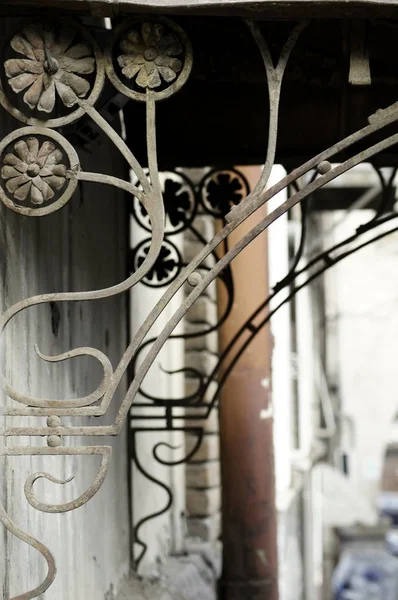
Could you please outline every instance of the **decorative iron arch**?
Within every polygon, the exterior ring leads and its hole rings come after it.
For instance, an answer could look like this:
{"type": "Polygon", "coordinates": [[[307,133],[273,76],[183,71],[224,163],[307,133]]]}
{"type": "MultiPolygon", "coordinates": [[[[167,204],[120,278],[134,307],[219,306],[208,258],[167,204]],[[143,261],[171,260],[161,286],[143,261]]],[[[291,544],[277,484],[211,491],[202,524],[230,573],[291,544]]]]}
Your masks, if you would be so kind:
{"type": "MultiPolygon", "coordinates": [[[[79,23],[64,19],[56,24],[42,21],[21,24],[3,46],[0,99],[1,106],[25,125],[4,138],[0,145],[0,199],[10,210],[23,215],[42,218],[70,202],[78,181],[94,182],[124,190],[144,207],[151,225],[151,236],[135,272],[124,281],[109,288],[79,292],[43,294],[24,299],[7,309],[0,318],[0,333],[18,313],[40,304],[54,302],[92,301],[117,295],[131,288],[146,277],[158,259],[165,237],[165,213],[156,152],[156,104],[177,92],[189,77],[193,58],[190,41],[179,25],[164,17],[132,17],[110,34],[107,45],[102,52],[88,30],[79,23]],[[136,184],[106,175],[82,170],[77,153],[56,129],[84,115],[92,119],[110,139],[136,176],[136,184]],[[131,150],[94,107],[106,78],[121,94],[146,105],[147,126],[148,174],[140,165],[131,150]]],[[[2,377],[3,391],[14,403],[1,409],[2,416],[47,417],[47,426],[6,427],[0,434],[8,439],[20,436],[46,437],[47,446],[5,446],[5,456],[39,455],[44,456],[101,456],[101,465],[95,480],[78,499],[62,505],[46,505],[37,498],[33,490],[37,479],[45,478],[56,484],[66,483],[45,472],[30,475],[25,486],[26,499],[34,507],[44,512],[66,512],[82,506],[97,492],[106,476],[111,456],[111,447],[102,445],[70,446],[62,444],[70,435],[100,438],[119,434],[152,363],[185,314],[212,281],[226,273],[233,259],[282,215],[332,180],[398,142],[398,133],[372,143],[366,140],[398,120],[398,109],[395,105],[370,117],[368,125],[295,169],[270,189],[265,189],[275,159],[279,100],[284,72],[290,55],[306,22],[294,26],[275,66],[264,35],[256,22],[247,23],[263,57],[268,84],[270,102],[268,150],[264,170],[254,190],[226,214],[224,226],[174,278],[160,300],[151,310],[114,370],[106,356],[97,349],[82,347],[53,357],[45,356],[36,348],[39,357],[48,362],[58,362],[79,356],[93,356],[103,368],[103,380],[94,392],[83,398],[58,400],[34,397],[18,392],[2,377]],[[152,345],[138,368],[112,423],[98,426],[67,426],[62,423],[63,417],[105,416],[121,380],[153,326],[176,293],[187,282],[192,289],[152,345]],[[207,270],[200,267],[208,255],[216,256],[217,249],[240,224],[279,192],[314,170],[316,175],[261,221],[207,270]],[[330,161],[342,151],[352,156],[334,167],[330,161]],[[363,145],[360,152],[352,148],[360,141],[363,145]]],[[[18,528],[0,504],[0,522],[16,537],[37,549],[48,563],[48,575],[41,585],[10,600],[26,600],[37,597],[50,587],[56,575],[54,558],[49,550],[18,528]]],[[[165,405],[166,428],[174,420],[172,403],[154,399],[153,403],[165,405]]],[[[169,495],[168,488],[145,471],[135,450],[136,465],[145,476],[162,486],[169,495]]],[[[196,434],[198,442],[186,461],[198,447],[203,433],[200,427],[180,429],[196,434]]],[[[143,521],[136,526],[137,539],[142,548],[141,559],[147,546],[138,537],[143,521]]],[[[156,459],[166,465],[159,455],[157,444],[152,451],[156,459]]],[[[148,429],[135,428],[134,435],[148,429]]],[[[165,431],[165,426],[153,430],[165,431]]]]}

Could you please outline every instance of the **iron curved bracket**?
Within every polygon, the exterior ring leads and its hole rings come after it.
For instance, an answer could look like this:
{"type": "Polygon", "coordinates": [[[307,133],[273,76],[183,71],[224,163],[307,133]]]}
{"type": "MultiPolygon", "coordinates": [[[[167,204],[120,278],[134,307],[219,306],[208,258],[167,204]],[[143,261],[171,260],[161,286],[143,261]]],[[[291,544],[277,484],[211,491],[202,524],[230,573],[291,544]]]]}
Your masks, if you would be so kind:
{"type": "MultiPolygon", "coordinates": [[[[156,104],[177,92],[189,78],[193,57],[190,41],[179,25],[169,19],[153,16],[128,18],[111,33],[105,49],[101,50],[90,32],[79,23],[63,19],[56,25],[42,21],[22,23],[3,49],[0,100],[2,107],[25,125],[0,141],[0,201],[9,209],[20,215],[42,218],[71,202],[78,181],[94,182],[123,190],[142,206],[150,224],[150,239],[134,273],[123,282],[108,288],[81,292],[43,294],[24,299],[7,309],[0,319],[0,336],[17,313],[45,303],[93,301],[123,293],[147,277],[159,257],[166,236],[164,196],[157,165],[156,132],[156,104]],[[82,170],[77,152],[57,129],[84,116],[91,118],[111,141],[134,173],[135,184],[99,173],[90,173],[82,170]],[[148,171],[142,168],[130,148],[95,108],[106,78],[118,92],[133,100],[146,103],[148,171]],[[62,106],[61,117],[55,111],[56,103],[62,106]]],[[[45,505],[32,493],[36,479],[44,477],[55,483],[67,483],[45,473],[30,475],[25,487],[26,497],[31,505],[43,512],[65,512],[82,506],[99,490],[106,476],[110,460],[110,448],[105,446],[62,446],[68,436],[105,437],[119,434],[152,363],[183,317],[207,287],[219,276],[228,284],[228,268],[235,257],[282,215],[332,180],[398,142],[398,134],[390,135],[375,144],[366,144],[367,138],[398,120],[398,108],[394,107],[373,117],[370,124],[306,162],[268,190],[267,183],[275,158],[278,124],[278,109],[283,77],[289,57],[306,23],[301,21],[292,31],[275,66],[260,26],[250,21],[249,26],[263,58],[268,84],[270,103],[268,146],[264,170],[257,185],[238,205],[232,204],[223,218],[223,227],[187,265],[183,265],[157,304],[151,309],[114,370],[104,354],[93,348],[77,348],[58,356],[49,357],[37,352],[44,361],[57,362],[79,356],[92,356],[103,366],[104,377],[98,389],[83,398],[58,400],[32,397],[17,391],[2,378],[3,392],[17,405],[1,407],[1,414],[6,416],[47,417],[46,426],[6,427],[0,434],[8,440],[18,436],[45,437],[47,446],[4,447],[6,456],[40,455],[44,456],[101,455],[102,461],[100,469],[91,487],[75,501],[62,505],[45,505]],[[95,426],[63,425],[62,418],[106,415],[121,381],[131,363],[135,361],[145,339],[179,289],[186,283],[192,287],[190,292],[149,348],[137,370],[112,424],[95,426]],[[262,220],[238,242],[219,258],[217,249],[239,225],[277,194],[314,169],[317,175],[262,220]],[[347,153],[357,142],[366,143],[365,149],[333,167],[330,161],[344,149],[347,153]],[[211,269],[202,265],[209,255],[215,259],[211,269]]],[[[56,575],[55,561],[48,549],[22,531],[14,524],[0,504],[0,521],[11,533],[37,549],[48,563],[48,576],[39,587],[11,600],[24,600],[37,597],[50,587],[56,575]]],[[[135,451],[136,465],[146,477],[164,488],[168,494],[167,506],[159,512],[145,518],[137,527],[167,510],[171,501],[170,490],[144,469],[135,451]]],[[[174,428],[172,402],[165,402],[166,428],[174,428]]],[[[198,427],[195,448],[182,460],[188,460],[199,447],[204,432],[198,427]]],[[[158,453],[159,446],[154,447],[154,458],[165,465],[158,453]]],[[[146,545],[140,540],[143,558],[146,545]]],[[[211,408],[202,405],[207,416],[211,408]]],[[[179,405],[188,405],[185,398],[179,405]]],[[[160,401],[152,398],[153,405],[160,401]]]]}

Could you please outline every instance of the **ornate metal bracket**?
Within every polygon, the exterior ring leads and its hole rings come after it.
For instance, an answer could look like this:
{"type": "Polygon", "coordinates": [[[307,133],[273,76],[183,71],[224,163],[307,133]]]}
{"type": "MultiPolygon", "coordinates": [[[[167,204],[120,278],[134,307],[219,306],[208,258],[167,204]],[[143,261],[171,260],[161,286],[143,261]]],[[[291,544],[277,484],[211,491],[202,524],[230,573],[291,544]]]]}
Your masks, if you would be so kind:
{"type": "MultiPolygon", "coordinates": [[[[169,232],[165,230],[165,211],[175,230],[181,225],[180,215],[171,212],[176,208],[167,204],[168,190],[162,186],[157,166],[156,139],[156,103],[176,93],[188,79],[192,65],[192,49],[187,34],[173,21],[161,17],[138,19],[127,19],[111,34],[103,52],[89,31],[77,22],[60,19],[57,24],[42,22],[20,24],[3,48],[0,99],[2,107],[25,125],[4,138],[0,144],[0,200],[13,212],[34,217],[44,216],[62,208],[71,199],[79,181],[93,182],[121,189],[132,196],[137,216],[151,235],[134,253],[135,269],[128,279],[112,287],[96,291],[45,294],[24,299],[6,310],[0,320],[0,332],[20,312],[42,303],[96,300],[120,294],[142,281],[153,283],[160,279],[158,266],[163,254],[172,250],[169,232]],[[82,171],[77,152],[57,129],[75,121],[84,115],[90,117],[110,139],[134,173],[135,183],[102,174],[82,171]],[[146,104],[148,163],[147,173],[140,165],[131,150],[95,108],[106,78],[123,96],[146,104]]],[[[77,348],[57,356],[45,356],[36,348],[39,357],[48,362],[58,362],[81,356],[93,356],[103,369],[103,379],[98,388],[86,397],[59,400],[34,397],[18,392],[2,377],[3,391],[14,402],[0,409],[4,416],[47,417],[46,426],[6,427],[0,434],[10,439],[19,436],[46,437],[47,446],[6,446],[4,452],[8,456],[41,455],[100,455],[101,463],[97,476],[85,493],[73,501],[59,506],[42,503],[34,493],[34,483],[42,477],[57,484],[67,483],[45,473],[32,474],[25,484],[25,496],[30,505],[45,513],[66,512],[82,506],[98,491],[106,476],[111,458],[111,447],[99,445],[79,447],[64,445],[69,436],[101,437],[118,435],[133,406],[133,402],[153,361],[189,308],[216,277],[228,278],[228,267],[234,258],[281,215],[336,177],[398,142],[398,134],[390,135],[377,142],[367,142],[370,136],[398,120],[396,105],[373,116],[369,125],[306,162],[268,190],[267,183],[275,158],[279,100],[284,72],[291,52],[306,23],[302,22],[294,27],[275,65],[260,27],[251,21],[249,27],[263,57],[268,84],[270,104],[268,151],[263,173],[256,187],[236,205],[234,201],[216,205],[212,200],[212,182],[224,174],[210,174],[202,202],[209,212],[224,219],[223,226],[190,263],[167,273],[168,287],[161,300],[151,309],[114,371],[107,356],[92,347],[77,348]],[[192,290],[149,348],[134,377],[112,424],[97,426],[66,426],[62,418],[106,415],[122,377],[137,355],[152,327],[172,298],[187,281],[192,290]],[[309,182],[293,191],[287,200],[265,218],[219,259],[216,250],[243,221],[271,198],[310,172],[315,174],[309,182]],[[330,161],[343,150],[347,156],[357,142],[362,142],[362,150],[333,167],[330,161]],[[211,254],[217,258],[212,269],[202,268],[202,263],[211,254]]],[[[50,551],[18,528],[0,505],[0,521],[16,537],[37,549],[48,563],[48,575],[40,586],[13,599],[25,600],[37,597],[49,588],[55,577],[55,561],[50,551]]],[[[201,381],[196,397],[177,400],[150,398],[153,405],[164,409],[160,430],[178,429],[172,407],[197,405],[199,419],[209,415],[215,400],[207,405],[201,401],[207,382],[201,381]]],[[[185,196],[185,224],[193,219],[195,206],[188,182],[178,181],[185,196]]],[[[195,452],[201,442],[202,430],[198,428],[183,429],[196,435],[198,441],[190,456],[195,452]]],[[[148,476],[134,452],[137,466],[148,476]]],[[[162,462],[154,447],[154,456],[162,462]]],[[[141,430],[135,426],[134,435],[141,430]]]]}

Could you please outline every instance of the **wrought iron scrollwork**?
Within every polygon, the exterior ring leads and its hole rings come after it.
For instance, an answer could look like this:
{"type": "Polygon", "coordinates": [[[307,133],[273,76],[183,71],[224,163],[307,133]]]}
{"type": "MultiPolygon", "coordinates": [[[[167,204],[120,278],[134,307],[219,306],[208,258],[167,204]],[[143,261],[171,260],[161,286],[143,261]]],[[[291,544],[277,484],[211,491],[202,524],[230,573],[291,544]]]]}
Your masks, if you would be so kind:
{"type": "MultiPolygon", "coordinates": [[[[193,433],[189,427],[181,427],[181,419],[187,418],[191,421],[207,419],[216,406],[224,386],[235,365],[259,333],[270,321],[280,308],[293,299],[299,291],[310,284],[342,260],[370,244],[398,231],[398,226],[360,241],[361,237],[397,218],[398,213],[387,211],[386,198],[391,198],[396,170],[392,169],[388,177],[378,171],[380,179],[384,182],[380,205],[369,222],[362,225],[351,235],[333,246],[316,254],[302,264],[306,242],[308,217],[311,206],[316,204],[316,193],[301,203],[301,235],[297,250],[286,276],[276,284],[270,294],[248,318],[242,325],[219,356],[216,364],[211,372],[207,374],[195,369],[191,374],[198,382],[196,391],[180,399],[165,397],[159,398],[147,393],[141,388],[139,393],[153,404],[134,403],[131,415],[132,425],[132,435],[141,430],[137,424],[141,420],[165,420],[167,431],[183,431],[188,434],[193,433]],[[189,409],[189,416],[173,411],[174,407],[183,407],[189,409]],[[286,288],[290,292],[278,303],[278,297],[286,288]],[[159,415],[159,406],[164,407],[164,416],[159,415]],[[270,310],[271,302],[277,304],[270,310]],[[140,409],[139,413],[134,411],[135,407],[140,409]]],[[[198,201],[212,215],[221,219],[250,192],[248,184],[243,175],[235,169],[214,169],[202,179],[196,190],[198,201]],[[245,195],[239,195],[240,190],[245,190],[245,195]]],[[[228,317],[233,300],[233,290],[232,271],[228,269],[229,284],[227,288],[229,295],[228,309],[220,321],[212,327],[200,329],[194,333],[175,335],[171,335],[169,339],[205,336],[219,328],[228,317]]],[[[164,482],[155,482],[167,491],[169,501],[162,511],[147,516],[135,525],[136,539],[143,524],[167,511],[171,507],[172,491],[164,482]]],[[[189,461],[199,449],[204,432],[202,427],[196,432],[197,442],[191,452],[183,459],[176,464],[189,461]]],[[[154,343],[156,337],[147,341],[137,352],[137,360],[141,352],[154,343]]],[[[302,188],[298,181],[293,183],[291,193],[298,193],[302,188]]],[[[141,543],[142,551],[137,560],[138,565],[146,553],[146,545],[141,543]]],[[[323,164],[320,170],[326,174],[332,166],[323,164]]],[[[318,168],[309,179],[312,183],[320,173],[318,168]]],[[[153,457],[164,465],[157,455],[154,447],[153,457]]],[[[143,468],[140,472],[153,481],[150,476],[143,468]]],[[[158,427],[151,430],[148,426],[147,431],[159,431],[158,427]]],[[[188,226],[194,230],[195,221],[188,226]]],[[[187,369],[180,369],[177,373],[183,373],[187,369]]],[[[136,449],[132,454],[136,459],[136,449]]],[[[203,245],[207,241],[202,238],[203,245]]]]}
{"type": "MultiPolygon", "coordinates": [[[[111,447],[97,445],[84,447],[63,445],[69,436],[101,437],[118,435],[130,412],[141,405],[134,401],[154,360],[180,321],[207,287],[218,277],[233,290],[229,266],[233,259],[280,216],[340,175],[397,143],[398,134],[389,134],[377,143],[365,143],[369,136],[398,121],[398,109],[395,105],[372,116],[367,126],[309,160],[267,190],[267,184],[275,157],[279,100],[283,77],[289,57],[306,23],[301,21],[292,31],[275,65],[260,26],[253,22],[247,23],[263,57],[268,82],[270,105],[267,158],[260,180],[251,193],[239,172],[221,170],[207,174],[199,191],[193,191],[181,174],[174,174],[163,182],[157,168],[156,131],[156,103],[176,93],[188,79],[192,65],[192,49],[188,37],[177,23],[161,17],[136,17],[125,20],[111,33],[103,52],[87,28],[77,22],[59,18],[56,24],[44,21],[21,23],[2,47],[0,105],[24,125],[5,138],[0,145],[0,199],[11,211],[28,216],[45,216],[73,200],[73,192],[79,180],[121,189],[130,195],[136,216],[148,233],[148,238],[134,253],[134,270],[126,280],[108,288],[92,291],[44,294],[24,299],[7,309],[0,319],[0,334],[17,314],[33,306],[54,302],[91,301],[123,293],[138,283],[154,284],[169,283],[162,298],[153,306],[114,369],[105,355],[94,348],[77,348],[57,356],[48,357],[37,351],[42,360],[57,362],[80,356],[93,356],[103,368],[103,379],[97,389],[85,398],[58,400],[32,397],[17,391],[2,377],[3,391],[14,403],[1,407],[1,415],[12,416],[47,417],[46,424],[6,427],[0,434],[9,439],[20,436],[44,437],[47,445],[5,446],[4,455],[78,456],[99,455],[102,462],[95,480],[78,499],[63,505],[49,505],[40,501],[34,492],[35,481],[43,477],[60,486],[67,483],[47,473],[35,473],[28,478],[25,488],[26,498],[31,505],[44,512],[65,512],[82,506],[100,489],[110,463],[111,447]],[[75,150],[56,129],[75,121],[84,115],[91,119],[108,137],[133,171],[134,183],[99,173],[83,171],[75,150]],[[95,108],[106,78],[123,96],[146,104],[148,164],[147,172],[139,163],[130,148],[95,108]],[[227,245],[228,236],[247,218],[274,196],[316,169],[317,175],[296,190],[231,248],[227,245]],[[105,415],[122,378],[132,363],[135,375],[111,425],[72,425],[75,417],[105,415]],[[148,335],[170,301],[186,282],[190,287],[184,300],[151,344],[139,365],[136,360],[148,335]],[[185,265],[174,249],[172,235],[189,227],[204,246],[189,263],[185,265]],[[203,239],[192,223],[199,203],[209,213],[221,220],[221,227],[211,240],[203,239]],[[347,158],[339,165],[332,165],[331,160],[342,151],[347,158]],[[349,153],[357,142],[362,142],[362,151],[349,153]],[[213,256],[213,264],[209,268],[204,262],[213,256]],[[178,210],[172,198],[179,198],[178,210]],[[222,256],[216,253],[221,245],[222,256]],[[70,417],[65,425],[63,417],[70,417]]],[[[148,398],[153,405],[164,409],[158,428],[134,427],[134,459],[144,476],[163,487],[141,464],[136,451],[136,436],[146,431],[185,430],[196,435],[197,443],[185,461],[199,448],[202,428],[183,429],[176,423],[184,417],[174,412],[176,407],[196,405],[197,412],[192,419],[206,418],[216,401],[203,402],[205,387],[217,377],[215,372],[205,379],[197,373],[198,385],[197,394],[181,399],[148,398]]],[[[55,577],[55,562],[50,550],[17,528],[0,504],[0,522],[16,537],[37,549],[48,563],[48,574],[40,586],[12,600],[36,598],[49,588],[55,577]]],[[[337,258],[329,251],[320,261],[320,272],[327,261],[337,262],[345,252],[335,247],[337,258]]],[[[157,461],[171,465],[181,461],[163,461],[157,444],[152,452],[157,461]]],[[[142,522],[136,526],[137,541],[142,547],[141,559],[146,547],[139,534],[142,522]]],[[[301,273],[295,266],[292,276],[301,273]]],[[[242,327],[249,328],[251,319],[242,327]]]]}

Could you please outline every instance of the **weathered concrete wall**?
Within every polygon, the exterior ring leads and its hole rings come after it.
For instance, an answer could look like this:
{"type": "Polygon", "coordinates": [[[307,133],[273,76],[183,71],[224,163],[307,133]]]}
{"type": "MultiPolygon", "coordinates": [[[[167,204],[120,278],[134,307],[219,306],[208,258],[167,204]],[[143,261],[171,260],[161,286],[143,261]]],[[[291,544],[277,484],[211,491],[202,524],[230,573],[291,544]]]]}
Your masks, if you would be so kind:
{"type": "Polygon", "coordinates": [[[278,513],[278,540],[279,562],[279,587],[280,600],[303,600],[304,596],[304,570],[301,533],[303,526],[301,517],[300,504],[301,496],[299,492],[291,494],[290,502],[286,503],[278,513]]]}
{"type": "Polygon", "coordinates": [[[221,556],[220,547],[211,543],[196,542],[187,545],[187,552],[185,556],[168,558],[160,567],[159,577],[156,581],[145,579],[139,579],[134,576],[128,580],[116,600],[216,600],[216,585],[221,571],[221,556]]]}
{"type": "MultiPolygon", "coordinates": [[[[395,233],[359,251],[337,265],[331,275],[334,294],[329,296],[328,318],[338,335],[337,341],[339,354],[341,413],[352,420],[353,428],[351,435],[342,441],[344,450],[349,454],[349,476],[360,492],[371,501],[375,501],[379,487],[384,453],[387,442],[397,440],[392,426],[397,410],[396,379],[396,360],[398,345],[398,321],[396,303],[398,288],[396,273],[398,241],[395,233]]],[[[352,234],[356,227],[370,219],[373,213],[367,210],[353,212],[339,226],[335,233],[338,240],[352,234]]],[[[343,216],[339,214],[334,217],[337,224],[343,216]]]]}
{"type": "MultiPolygon", "coordinates": [[[[103,487],[88,504],[74,512],[61,515],[45,515],[31,508],[24,497],[23,488],[27,476],[36,471],[46,471],[61,479],[75,474],[75,481],[65,486],[38,483],[34,490],[43,501],[59,503],[77,497],[91,484],[98,468],[98,459],[90,457],[18,458],[0,459],[0,493],[10,515],[20,527],[47,545],[55,555],[59,572],[55,584],[42,596],[44,600],[112,600],[129,569],[129,531],[126,436],[122,434],[116,440],[102,439],[98,443],[113,444],[113,458],[108,476],[103,487]]],[[[0,205],[0,300],[1,310],[24,298],[36,293],[98,289],[117,283],[125,278],[125,207],[123,193],[84,183],[66,207],[55,214],[39,219],[18,216],[0,205]]],[[[57,365],[46,364],[35,355],[33,347],[36,342],[43,353],[52,355],[80,346],[91,346],[106,352],[115,367],[126,345],[126,323],[125,296],[87,303],[48,305],[30,309],[15,318],[7,328],[3,346],[5,376],[18,390],[53,398],[74,398],[94,391],[102,374],[93,359],[80,358],[57,365]]],[[[0,535],[0,586],[5,600],[36,587],[45,577],[45,562],[38,553],[2,531],[0,535]]],[[[103,171],[126,177],[124,163],[110,144],[105,141],[100,146],[91,148],[92,155],[80,151],[82,164],[88,170],[103,171]]],[[[85,420],[85,424],[111,423],[125,388],[121,385],[107,416],[100,420],[93,418],[85,420]]],[[[5,118],[1,109],[0,134],[19,125],[5,118]]],[[[31,440],[24,438],[13,443],[45,445],[45,439],[31,440]]],[[[79,445],[98,442],[97,438],[83,440],[78,438],[70,442],[79,445]]],[[[8,423],[25,424],[29,419],[13,418],[8,423]]]]}

